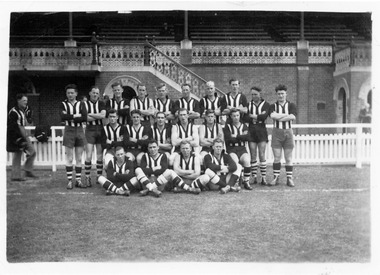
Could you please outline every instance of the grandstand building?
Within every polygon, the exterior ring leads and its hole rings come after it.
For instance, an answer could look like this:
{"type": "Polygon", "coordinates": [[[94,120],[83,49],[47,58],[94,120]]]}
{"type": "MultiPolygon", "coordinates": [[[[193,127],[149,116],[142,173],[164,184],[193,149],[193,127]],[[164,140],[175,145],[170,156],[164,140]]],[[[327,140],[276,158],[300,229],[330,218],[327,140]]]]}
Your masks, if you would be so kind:
{"type": "Polygon", "coordinates": [[[250,101],[249,91],[252,86],[262,87],[264,96],[270,103],[275,100],[274,87],[281,83],[288,86],[288,99],[295,102],[298,108],[297,123],[353,123],[359,121],[359,112],[365,103],[371,104],[371,51],[372,25],[370,13],[341,13],[234,11],[135,11],[131,13],[100,12],[12,13],[10,25],[9,72],[9,109],[16,93],[23,92],[28,94],[31,107],[35,110],[34,117],[35,124],[61,125],[58,111],[60,102],[65,99],[64,86],[70,83],[78,84],[80,95],[87,95],[93,85],[97,85],[104,96],[112,97],[111,84],[117,80],[122,82],[124,89],[124,97],[131,98],[136,94],[136,88],[139,83],[145,83],[150,97],[155,98],[155,86],[162,82],[166,82],[171,98],[180,98],[180,85],[186,82],[192,84],[194,97],[199,98],[203,96],[206,81],[213,80],[220,94],[229,92],[229,78],[238,78],[241,83],[241,90],[250,101]]]}

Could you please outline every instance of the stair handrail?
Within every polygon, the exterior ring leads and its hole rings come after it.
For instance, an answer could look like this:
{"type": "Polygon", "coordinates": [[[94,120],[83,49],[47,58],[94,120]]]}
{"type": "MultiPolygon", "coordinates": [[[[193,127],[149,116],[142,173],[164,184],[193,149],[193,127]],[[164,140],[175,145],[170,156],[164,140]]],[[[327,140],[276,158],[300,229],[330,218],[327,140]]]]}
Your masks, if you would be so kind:
{"type": "MultiPolygon", "coordinates": [[[[206,80],[200,76],[183,65],[176,61],[172,58],[156,47],[151,43],[148,41],[146,41],[145,44],[147,46],[158,52],[167,59],[169,60],[177,66],[181,68],[187,72],[200,80],[204,83],[207,83],[207,80],[206,80]]],[[[226,93],[219,89],[220,88],[215,87],[215,91],[220,95],[225,95],[226,93]]],[[[150,62],[150,57],[149,60],[149,65],[151,65],[150,62]]]]}

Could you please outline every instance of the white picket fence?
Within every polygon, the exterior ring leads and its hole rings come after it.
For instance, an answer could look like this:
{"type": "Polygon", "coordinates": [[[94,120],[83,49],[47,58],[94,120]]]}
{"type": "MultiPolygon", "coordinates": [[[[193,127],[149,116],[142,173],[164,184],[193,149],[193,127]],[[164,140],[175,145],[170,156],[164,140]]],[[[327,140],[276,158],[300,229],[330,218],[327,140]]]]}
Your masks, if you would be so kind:
{"type": "MultiPolygon", "coordinates": [[[[369,163],[371,159],[371,133],[363,133],[363,128],[371,128],[371,124],[294,124],[293,129],[320,129],[324,128],[345,129],[349,133],[321,134],[295,135],[295,148],[293,154],[293,162],[296,164],[355,164],[356,168],[361,168],[363,163],[369,163]]],[[[56,131],[63,132],[64,126],[51,126],[52,135],[46,143],[37,142],[35,138],[32,138],[32,142],[36,150],[37,154],[35,161],[35,166],[51,166],[53,171],[57,171],[57,165],[65,165],[65,148],[62,144],[63,140],[63,136],[58,136],[56,131]]],[[[266,158],[268,163],[273,162],[273,156],[271,148],[271,136],[270,134],[266,152],[266,158]]],[[[7,153],[7,165],[11,165],[12,161],[12,153],[7,153]]],[[[93,154],[93,163],[96,163],[96,151],[93,154]]],[[[26,129],[33,130],[35,126],[28,126],[26,129]]],[[[273,125],[268,125],[269,133],[273,125]]]]}

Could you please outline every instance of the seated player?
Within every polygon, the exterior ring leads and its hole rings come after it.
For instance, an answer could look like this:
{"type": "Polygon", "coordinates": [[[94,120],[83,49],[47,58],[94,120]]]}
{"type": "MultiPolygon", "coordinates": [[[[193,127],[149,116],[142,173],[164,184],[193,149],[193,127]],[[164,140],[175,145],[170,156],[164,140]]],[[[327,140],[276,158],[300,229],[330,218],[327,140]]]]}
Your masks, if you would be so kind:
{"type": "Polygon", "coordinates": [[[130,194],[130,190],[135,191],[140,191],[142,188],[140,183],[135,175],[135,171],[133,162],[126,156],[124,148],[119,146],[114,150],[116,151],[115,156],[107,165],[107,177],[101,176],[98,178],[98,182],[101,186],[107,190],[106,193],[108,195],[113,194],[129,196],[130,194]]]}
{"type": "Polygon", "coordinates": [[[152,130],[152,138],[157,141],[160,153],[165,153],[168,159],[169,159],[171,152],[173,145],[172,147],[171,140],[171,125],[167,123],[165,123],[165,114],[162,112],[157,112],[155,116],[156,121],[154,125],[151,126],[152,130]]]}
{"type": "Polygon", "coordinates": [[[231,111],[231,123],[227,123],[224,129],[225,142],[226,146],[227,152],[232,158],[236,163],[240,163],[243,167],[243,180],[244,188],[248,190],[253,190],[249,183],[250,177],[250,156],[247,150],[247,142],[249,139],[248,130],[248,126],[240,121],[240,114],[239,110],[233,109],[231,111]]]}
{"type": "MultiPolygon", "coordinates": [[[[181,192],[181,190],[188,191],[195,194],[199,194],[205,187],[211,179],[216,174],[210,170],[208,171],[213,173],[206,173],[201,175],[200,160],[200,156],[195,154],[192,150],[191,145],[189,141],[186,140],[181,142],[180,147],[180,154],[176,155],[174,160],[173,169],[176,174],[182,178],[184,185],[182,186],[175,186],[173,189],[174,192],[181,192]]],[[[220,182],[215,178],[213,181],[214,184],[218,184],[220,182]]]]}
{"type": "MultiPolygon", "coordinates": [[[[182,179],[172,170],[168,168],[168,160],[165,154],[159,152],[158,142],[152,139],[148,143],[148,153],[145,153],[142,158],[140,167],[137,167],[135,171],[137,177],[139,181],[145,190],[140,191],[141,196],[146,196],[150,192],[152,192],[154,196],[159,197],[161,196],[161,191],[165,188],[167,184],[174,186],[183,186],[184,184],[182,179]]],[[[166,189],[169,190],[173,188],[171,187],[166,189]]]]}
{"type": "Polygon", "coordinates": [[[151,137],[151,130],[150,125],[141,125],[141,113],[138,109],[134,109],[131,113],[132,125],[128,125],[126,126],[129,136],[129,140],[124,142],[127,152],[131,153],[135,157],[131,160],[136,162],[138,167],[140,164],[140,162],[143,155],[147,150],[147,142],[151,137]]]}
{"type": "Polygon", "coordinates": [[[205,170],[206,168],[206,174],[216,173],[208,184],[208,188],[211,190],[220,190],[220,194],[224,194],[230,191],[240,192],[240,185],[239,187],[238,182],[241,172],[241,165],[237,164],[228,154],[224,152],[224,142],[221,138],[216,138],[213,142],[213,150],[209,153],[205,155],[204,160],[205,170]],[[220,185],[213,184],[213,182],[219,182],[220,185]]]}

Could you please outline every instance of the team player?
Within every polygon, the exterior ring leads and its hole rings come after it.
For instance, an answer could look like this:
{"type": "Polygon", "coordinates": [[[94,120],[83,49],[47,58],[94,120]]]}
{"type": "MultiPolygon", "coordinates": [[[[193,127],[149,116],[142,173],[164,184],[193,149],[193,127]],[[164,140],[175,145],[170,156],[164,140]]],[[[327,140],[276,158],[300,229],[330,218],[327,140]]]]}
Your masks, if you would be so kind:
{"type": "Polygon", "coordinates": [[[149,125],[150,127],[150,118],[155,115],[155,110],[152,99],[149,98],[147,94],[146,86],[140,83],[137,87],[137,91],[138,95],[131,100],[130,105],[130,109],[131,115],[132,117],[132,111],[135,110],[139,110],[141,114],[141,120],[143,125],[149,125]]]}
{"type": "MultiPolygon", "coordinates": [[[[229,82],[231,88],[231,92],[230,92],[222,98],[221,105],[222,116],[223,115],[230,115],[232,110],[238,110],[240,113],[240,117],[244,123],[245,121],[245,114],[248,112],[247,107],[248,103],[245,95],[241,93],[240,92],[240,81],[236,79],[231,79],[229,82]]],[[[227,120],[227,124],[231,122],[231,119],[230,116],[227,120]]]]}
{"type": "Polygon", "coordinates": [[[173,147],[171,143],[171,125],[167,123],[165,123],[166,118],[165,113],[159,111],[159,112],[156,113],[155,118],[156,122],[151,126],[152,130],[152,138],[157,141],[160,153],[165,153],[168,159],[169,159],[171,152],[171,151],[173,147]]]}
{"type": "Polygon", "coordinates": [[[190,121],[193,122],[195,118],[196,119],[200,117],[200,112],[199,101],[191,97],[191,90],[192,88],[190,84],[185,83],[181,86],[182,92],[182,98],[181,98],[177,101],[176,102],[174,107],[176,116],[179,117],[179,110],[183,109],[187,109],[188,111],[188,116],[190,121]]]}
{"type": "Polygon", "coordinates": [[[199,136],[200,146],[202,146],[200,154],[201,156],[201,168],[203,172],[204,170],[203,159],[205,155],[212,151],[212,148],[214,140],[218,138],[219,139],[224,140],[224,135],[222,126],[216,122],[215,111],[211,109],[207,109],[205,113],[205,120],[204,124],[199,126],[199,136]]]}
{"type": "Polygon", "coordinates": [[[165,83],[160,83],[156,88],[157,93],[157,97],[153,102],[155,110],[156,115],[159,111],[160,112],[164,113],[165,117],[165,122],[170,122],[175,118],[173,112],[174,114],[174,104],[172,100],[168,97],[167,92],[167,88],[165,83]]]}
{"type": "Polygon", "coordinates": [[[230,191],[239,192],[241,188],[238,184],[238,182],[241,172],[241,165],[239,165],[231,158],[229,154],[225,153],[224,148],[224,140],[219,138],[213,139],[213,150],[204,157],[204,162],[206,170],[206,173],[210,173],[211,170],[216,173],[214,181],[225,183],[226,184],[218,185],[213,184],[211,179],[208,185],[210,190],[220,189],[220,193],[224,194],[230,191]],[[220,187],[224,185],[224,187],[220,187]]]}
{"type": "Polygon", "coordinates": [[[146,196],[150,191],[154,196],[159,197],[161,196],[161,192],[166,186],[168,183],[172,186],[166,190],[170,190],[174,186],[183,186],[184,184],[181,178],[172,170],[168,168],[168,159],[165,154],[159,152],[159,147],[157,141],[152,139],[148,143],[148,153],[145,153],[142,158],[140,167],[136,168],[136,174],[139,181],[143,185],[144,190],[140,191],[140,196],[146,196]]]}
{"type": "Polygon", "coordinates": [[[182,141],[188,141],[193,149],[198,152],[199,143],[199,139],[198,130],[193,123],[189,121],[189,111],[183,108],[178,111],[178,123],[173,125],[172,128],[171,138],[172,144],[175,148],[175,150],[171,156],[169,160],[169,166],[173,165],[174,158],[177,156],[180,151],[180,145],[182,141]]]}
{"type": "Polygon", "coordinates": [[[230,118],[231,116],[231,123],[228,123],[224,129],[224,133],[227,152],[232,158],[236,163],[240,163],[243,167],[243,182],[244,188],[248,190],[253,190],[249,182],[250,178],[250,157],[246,149],[249,138],[248,130],[248,126],[240,120],[240,114],[239,110],[231,109],[230,118]]]}
{"type": "Polygon", "coordinates": [[[222,123],[221,118],[220,120],[221,112],[221,98],[217,96],[217,94],[215,91],[215,84],[213,81],[210,81],[206,82],[206,95],[200,101],[200,111],[201,117],[205,117],[206,115],[206,111],[209,110],[213,110],[215,114],[216,122],[218,123],[222,123]]]}
{"type": "Polygon", "coordinates": [[[268,140],[268,135],[266,126],[265,121],[269,114],[270,104],[263,99],[261,95],[261,89],[258,87],[252,87],[251,89],[252,101],[248,104],[249,126],[249,138],[250,136],[249,144],[251,160],[251,177],[253,184],[257,184],[257,172],[258,168],[257,157],[257,150],[259,155],[261,178],[261,184],[266,186],[266,173],[267,167],[265,153],[268,140]]]}
{"type": "Polygon", "coordinates": [[[127,100],[122,97],[123,92],[123,88],[121,83],[119,82],[115,82],[111,85],[114,96],[106,102],[106,107],[107,111],[111,109],[113,109],[117,110],[118,114],[118,121],[121,125],[125,125],[129,123],[129,109],[130,109],[128,100],[127,100]]]}
{"type": "Polygon", "coordinates": [[[88,101],[84,102],[87,112],[87,123],[85,133],[87,144],[85,148],[86,149],[85,170],[85,175],[86,183],[87,187],[92,187],[90,173],[91,169],[92,153],[96,147],[96,165],[97,177],[102,176],[103,168],[103,153],[102,148],[103,128],[103,124],[102,120],[106,117],[106,107],[103,101],[99,100],[100,94],[99,88],[94,86],[89,93],[90,97],[88,101]]]}
{"type": "Polygon", "coordinates": [[[200,157],[193,152],[190,142],[186,140],[182,140],[180,144],[180,154],[177,154],[174,160],[173,169],[176,174],[183,180],[183,184],[174,187],[173,192],[180,192],[183,190],[196,194],[200,193],[202,189],[205,189],[205,186],[212,180],[214,184],[220,184],[225,187],[219,178],[215,177],[215,173],[209,169],[208,169],[207,173],[201,175],[200,157]]]}
{"type": "Polygon", "coordinates": [[[87,142],[82,125],[87,119],[87,111],[84,102],[76,100],[78,93],[76,84],[70,84],[65,87],[67,99],[62,102],[60,110],[61,119],[65,124],[63,139],[63,146],[65,146],[66,156],[66,173],[68,181],[67,189],[73,189],[73,183],[72,177],[73,173],[73,162],[74,152],[76,161],[75,170],[75,187],[87,188],[87,185],[81,182],[82,162],[83,149],[87,142]]]}
{"type": "Polygon", "coordinates": [[[147,150],[147,145],[148,139],[151,139],[152,134],[150,125],[142,125],[141,114],[140,110],[134,109],[131,113],[132,125],[127,125],[126,127],[128,132],[129,138],[127,141],[123,141],[127,148],[126,150],[133,155],[132,161],[136,161],[138,167],[140,164],[140,162],[143,155],[147,150]]]}
{"type": "Polygon", "coordinates": [[[98,182],[106,191],[106,195],[116,194],[119,195],[129,196],[131,191],[139,191],[142,189],[141,185],[137,179],[135,175],[134,163],[126,156],[124,148],[118,145],[115,149],[115,157],[108,162],[107,167],[107,177],[101,176],[98,178],[98,182]]]}
{"type": "Polygon", "coordinates": [[[24,166],[25,176],[32,178],[37,178],[33,172],[34,162],[36,155],[36,153],[25,128],[28,122],[28,117],[32,117],[28,113],[28,99],[26,95],[22,94],[17,94],[16,97],[17,102],[16,106],[12,108],[9,112],[8,116],[7,129],[7,151],[13,153],[12,160],[12,170],[11,181],[25,181],[25,178],[21,176],[21,158],[24,152],[26,154],[26,160],[24,166]]]}
{"type": "MultiPolygon", "coordinates": [[[[112,160],[115,156],[115,147],[120,146],[126,147],[126,143],[125,145],[124,142],[129,140],[129,135],[125,125],[121,125],[118,121],[118,115],[116,109],[110,109],[108,112],[108,119],[109,123],[104,126],[102,134],[103,134],[102,142],[102,149],[104,157],[103,161],[104,165],[104,169],[107,170],[107,166],[110,160],[112,160]]],[[[134,159],[134,156],[130,153],[126,153],[126,156],[130,159],[134,159]]]]}
{"type": "Polygon", "coordinates": [[[279,180],[281,165],[282,151],[284,151],[285,163],[285,167],[287,179],[287,185],[294,188],[292,155],[294,146],[294,140],[292,127],[292,123],[296,118],[297,112],[295,104],[287,100],[287,86],[280,84],[275,89],[277,97],[277,101],[271,105],[269,112],[270,116],[273,120],[274,125],[272,135],[272,149],[274,157],[273,170],[274,178],[270,185],[275,185],[279,184],[279,180]]]}

